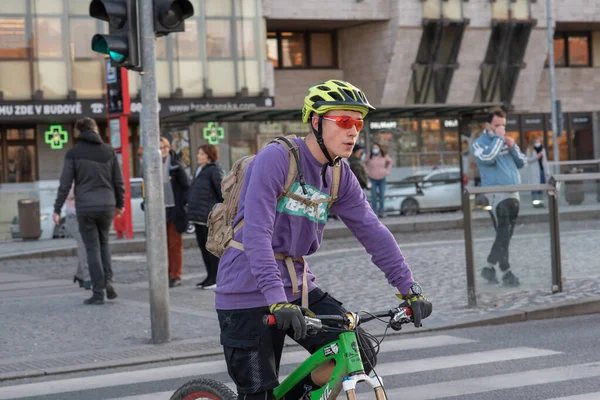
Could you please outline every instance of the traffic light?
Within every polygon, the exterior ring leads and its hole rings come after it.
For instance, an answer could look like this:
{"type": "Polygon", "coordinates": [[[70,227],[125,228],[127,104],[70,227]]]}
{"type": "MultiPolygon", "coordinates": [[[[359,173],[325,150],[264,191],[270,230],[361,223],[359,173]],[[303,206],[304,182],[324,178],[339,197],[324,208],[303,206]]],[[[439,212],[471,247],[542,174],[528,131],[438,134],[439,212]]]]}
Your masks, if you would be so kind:
{"type": "Polygon", "coordinates": [[[194,15],[194,8],[190,1],[186,0],[154,0],[154,30],[157,37],[167,35],[173,32],[184,32],[185,30],[184,20],[194,15]]]}
{"type": "Polygon", "coordinates": [[[109,34],[97,34],[93,36],[91,44],[93,51],[109,55],[110,58],[115,66],[121,66],[131,70],[142,71],[141,61],[138,10],[138,0],[92,0],[89,7],[89,13],[91,17],[109,22],[109,34]]]}

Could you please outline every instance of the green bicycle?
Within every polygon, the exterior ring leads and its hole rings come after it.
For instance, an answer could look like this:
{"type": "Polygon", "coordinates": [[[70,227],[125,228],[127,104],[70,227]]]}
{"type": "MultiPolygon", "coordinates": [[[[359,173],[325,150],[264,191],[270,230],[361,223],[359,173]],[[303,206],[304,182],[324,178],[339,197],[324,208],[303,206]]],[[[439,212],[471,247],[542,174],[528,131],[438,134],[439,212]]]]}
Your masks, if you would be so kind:
{"type": "MultiPolygon", "coordinates": [[[[366,382],[373,390],[377,400],[388,400],[380,378],[374,371],[369,376],[365,373],[358,347],[357,329],[360,324],[376,319],[387,322],[387,329],[400,330],[402,325],[412,322],[412,310],[408,307],[398,307],[388,311],[376,313],[366,313],[367,317],[361,317],[356,313],[349,312],[344,315],[323,315],[312,317],[305,317],[309,334],[327,330],[341,332],[338,339],[324,346],[311,355],[298,367],[278,386],[274,390],[275,399],[281,399],[296,385],[312,372],[320,366],[331,361],[336,362],[329,382],[323,386],[308,393],[302,398],[308,400],[334,400],[342,390],[346,393],[347,400],[356,400],[356,385],[360,382],[366,382]],[[337,324],[337,326],[326,325],[327,321],[337,324]],[[388,317],[389,321],[381,319],[388,317]]],[[[179,388],[173,395],[170,400],[237,400],[237,395],[224,384],[216,380],[200,378],[188,382],[179,388]]],[[[274,315],[266,315],[263,322],[268,325],[276,325],[274,315]]]]}

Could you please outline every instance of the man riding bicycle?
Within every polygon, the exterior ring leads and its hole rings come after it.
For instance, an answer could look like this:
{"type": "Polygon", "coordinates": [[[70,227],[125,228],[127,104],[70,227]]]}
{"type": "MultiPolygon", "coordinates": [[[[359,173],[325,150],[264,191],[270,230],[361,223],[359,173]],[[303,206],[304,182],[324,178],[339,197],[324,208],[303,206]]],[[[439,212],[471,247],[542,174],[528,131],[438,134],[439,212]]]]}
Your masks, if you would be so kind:
{"type": "MultiPolygon", "coordinates": [[[[237,387],[239,400],[273,399],[273,388],[278,385],[279,366],[286,334],[311,353],[337,338],[337,332],[320,332],[312,337],[307,334],[301,290],[306,294],[309,312],[322,315],[343,315],[346,311],[340,302],[319,288],[303,257],[315,253],[321,245],[323,232],[329,212],[338,215],[370,254],[374,263],[383,271],[389,283],[397,289],[413,311],[415,326],[420,327],[422,319],[431,315],[432,305],[423,295],[393,236],[373,212],[355,176],[345,162],[337,166],[341,159],[350,156],[369,109],[373,109],[362,91],[348,82],[330,80],[310,87],[301,115],[304,123],[310,123],[311,131],[304,139],[291,139],[298,146],[301,171],[290,191],[291,197],[282,196],[288,174],[290,154],[287,148],[277,143],[270,144],[259,152],[246,170],[234,225],[243,219],[243,225],[234,235],[234,241],[242,246],[228,247],[220,260],[215,298],[221,333],[221,339],[229,374],[237,387]],[[337,197],[330,209],[325,201],[314,208],[298,199],[298,195],[312,200],[329,198],[332,191],[332,170],[341,167],[337,197]],[[263,315],[274,314],[279,329],[263,324],[263,315]]],[[[333,366],[324,366],[285,396],[289,400],[301,398],[308,388],[322,385],[328,381],[333,366]]],[[[360,350],[366,373],[370,372],[376,363],[373,343],[363,335],[360,350]]]]}

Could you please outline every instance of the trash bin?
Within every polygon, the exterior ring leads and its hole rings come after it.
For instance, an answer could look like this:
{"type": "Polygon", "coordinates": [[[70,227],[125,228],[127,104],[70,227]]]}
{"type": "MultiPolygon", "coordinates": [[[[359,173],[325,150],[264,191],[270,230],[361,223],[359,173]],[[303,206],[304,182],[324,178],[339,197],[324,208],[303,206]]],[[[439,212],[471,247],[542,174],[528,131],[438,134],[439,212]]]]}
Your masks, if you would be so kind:
{"type": "MultiPolygon", "coordinates": [[[[565,181],[565,199],[569,205],[578,205],[584,202],[585,189],[585,184],[583,180],[579,181],[565,181]]],[[[581,173],[584,171],[579,168],[572,168],[567,171],[568,174],[576,174],[581,173]]]]}
{"type": "Polygon", "coordinates": [[[38,199],[26,199],[18,201],[18,209],[19,223],[20,237],[24,240],[36,240],[41,236],[40,213],[40,204],[38,199]]]}

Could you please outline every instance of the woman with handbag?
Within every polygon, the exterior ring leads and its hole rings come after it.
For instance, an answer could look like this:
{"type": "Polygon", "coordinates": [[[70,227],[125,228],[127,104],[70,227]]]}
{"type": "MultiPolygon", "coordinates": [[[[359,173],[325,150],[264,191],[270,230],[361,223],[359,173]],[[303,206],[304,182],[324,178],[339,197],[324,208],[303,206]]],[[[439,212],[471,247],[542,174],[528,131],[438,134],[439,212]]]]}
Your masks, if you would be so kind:
{"type": "Polygon", "coordinates": [[[207,223],[209,214],[215,204],[223,201],[221,186],[221,182],[223,178],[223,172],[216,162],[219,157],[219,150],[217,146],[206,144],[199,147],[197,155],[198,167],[195,173],[195,176],[190,188],[188,203],[188,213],[189,219],[195,226],[195,231],[197,242],[202,254],[207,273],[206,279],[196,285],[197,288],[208,289],[214,289],[216,286],[216,281],[219,259],[206,249],[206,244],[208,236],[208,228],[207,223]]]}

